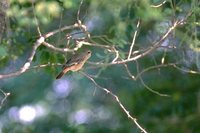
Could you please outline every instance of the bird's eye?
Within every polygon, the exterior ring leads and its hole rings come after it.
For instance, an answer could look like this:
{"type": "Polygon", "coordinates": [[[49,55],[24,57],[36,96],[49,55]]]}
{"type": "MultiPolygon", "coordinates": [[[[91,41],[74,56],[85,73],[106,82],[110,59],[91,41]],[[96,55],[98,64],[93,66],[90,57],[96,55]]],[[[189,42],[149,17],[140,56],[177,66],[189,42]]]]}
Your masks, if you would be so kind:
{"type": "Polygon", "coordinates": [[[92,52],[90,51],[86,52],[89,54],[92,52]]]}

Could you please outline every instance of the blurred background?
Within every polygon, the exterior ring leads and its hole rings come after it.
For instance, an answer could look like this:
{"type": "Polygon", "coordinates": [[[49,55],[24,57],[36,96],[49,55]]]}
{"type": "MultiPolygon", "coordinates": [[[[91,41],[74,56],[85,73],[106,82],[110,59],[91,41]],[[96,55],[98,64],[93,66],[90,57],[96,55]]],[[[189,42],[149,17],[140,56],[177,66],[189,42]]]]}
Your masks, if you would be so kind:
{"type": "MultiPolygon", "coordinates": [[[[127,63],[131,73],[137,75],[139,65],[139,72],[145,70],[153,66],[159,65],[165,59],[164,63],[178,63],[178,69],[171,66],[152,69],[141,74],[143,81],[131,79],[123,65],[101,66],[97,67],[92,65],[92,63],[86,63],[82,71],[91,75],[99,85],[108,89],[117,95],[123,104],[133,117],[137,118],[139,124],[150,133],[200,133],[200,60],[199,55],[200,33],[200,2],[196,0],[113,0],[84,0],[80,10],[80,19],[87,28],[91,35],[91,39],[97,44],[101,44],[111,46],[115,46],[119,51],[120,57],[124,59],[127,57],[134,34],[137,29],[137,23],[140,19],[140,24],[133,51],[144,50],[150,46],[166,32],[175,20],[184,18],[189,12],[193,12],[187,19],[184,25],[180,26],[168,36],[159,48],[148,55],[134,62],[127,63]],[[170,95],[172,97],[163,97],[150,92],[145,85],[158,92],[170,95]]],[[[140,131],[134,123],[127,117],[113,97],[103,91],[93,84],[93,82],[78,72],[70,72],[59,80],[55,80],[56,75],[60,72],[61,66],[49,66],[42,68],[33,68],[18,76],[0,80],[0,98],[1,102],[0,111],[0,133],[92,133],[122,133],[136,133],[140,131]],[[11,94],[6,98],[5,93],[11,94]]],[[[16,71],[24,64],[30,53],[32,47],[34,43],[39,36],[34,15],[35,14],[42,34],[55,30],[67,25],[73,25],[77,19],[77,14],[81,0],[1,0],[0,5],[0,74],[4,74],[16,71]]],[[[44,64],[59,63],[63,63],[72,55],[53,51],[44,46],[40,46],[37,50],[33,61],[31,67],[44,64]]],[[[109,62],[113,60],[114,55],[102,47],[83,46],[83,49],[89,49],[93,52],[90,62],[109,62]]],[[[63,48],[66,44],[66,35],[79,32],[75,30],[63,31],[47,39],[47,41],[57,47],[63,48]]],[[[82,36],[78,33],[74,38],[82,36]]],[[[74,45],[72,40],[68,46],[74,45]]]]}

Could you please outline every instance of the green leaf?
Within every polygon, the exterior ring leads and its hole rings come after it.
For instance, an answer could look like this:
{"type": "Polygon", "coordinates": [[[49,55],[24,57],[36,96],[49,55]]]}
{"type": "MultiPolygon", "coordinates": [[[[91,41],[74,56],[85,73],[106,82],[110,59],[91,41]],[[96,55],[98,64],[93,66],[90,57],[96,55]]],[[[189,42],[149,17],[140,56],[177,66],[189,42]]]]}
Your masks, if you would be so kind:
{"type": "Polygon", "coordinates": [[[1,59],[8,55],[7,50],[5,47],[1,46],[0,47],[0,57],[1,59]]]}

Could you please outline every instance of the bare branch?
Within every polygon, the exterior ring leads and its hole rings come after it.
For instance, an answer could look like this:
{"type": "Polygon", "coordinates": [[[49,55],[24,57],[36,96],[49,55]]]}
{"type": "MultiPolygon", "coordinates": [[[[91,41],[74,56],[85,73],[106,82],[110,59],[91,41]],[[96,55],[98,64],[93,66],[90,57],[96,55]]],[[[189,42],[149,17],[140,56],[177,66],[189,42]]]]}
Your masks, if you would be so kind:
{"type": "Polygon", "coordinates": [[[30,55],[26,62],[23,66],[22,68],[21,66],[21,69],[15,72],[14,72],[7,74],[2,74],[0,75],[0,79],[13,77],[16,76],[17,76],[23,73],[29,68],[35,54],[38,47],[44,42],[45,38],[44,37],[40,37],[34,44],[30,55]]]}
{"type": "Polygon", "coordinates": [[[4,96],[5,97],[1,100],[0,109],[1,109],[5,101],[10,94],[8,91],[8,93],[4,92],[1,88],[0,91],[4,96]]]}
{"type": "Polygon", "coordinates": [[[29,70],[32,69],[43,68],[51,66],[62,66],[64,64],[58,63],[46,63],[48,64],[43,64],[34,66],[29,68],[29,70]]]}
{"type": "Polygon", "coordinates": [[[58,48],[44,41],[43,44],[44,46],[48,47],[48,48],[53,50],[57,52],[63,52],[64,53],[69,52],[73,52],[79,49],[77,48],[72,49],[66,48],[58,48]]]}
{"type": "Polygon", "coordinates": [[[130,59],[131,55],[132,55],[133,47],[135,43],[136,38],[138,31],[140,23],[140,20],[138,20],[136,28],[137,28],[135,32],[134,33],[134,34],[131,46],[129,52],[128,58],[126,59],[130,59]]]}
{"type": "Polygon", "coordinates": [[[153,69],[155,69],[163,67],[175,66],[176,63],[169,63],[167,64],[162,64],[149,67],[143,70],[137,74],[136,79],[137,79],[144,73],[153,69]]]}
{"type": "Polygon", "coordinates": [[[129,118],[132,120],[141,131],[142,132],[147,133],[147,131],[138,123],[136,118],[132,117],[129,112],[124,106],[119,99],[117,95],[116,95],[106,88],[105,88],[101,86],[91,77],[87,74],[82,72],[79,72],[86,77],[94,83],[96,87],[97,87],[106,92],[106,93],[111,95],[116,101],[119,105],[120,107],[125,113],[128,117],[129,118]]]}
{"type": "Polygon", "coordinates": [[[74,25],[66,26],[65,26],[61,28],[48,33],[43,36],[46,38],[47,38],[56,34],[62,31],[72,29],[78,28],[79,26],[76,22],[74,25]]]}
{"type": "MultiPolygon", "coordinates": [[[[149,86],[145,84],[144,80],[143,80],[141,75],[136,77],[139,78],[142,84],[145,88],[151,92],[160,96],[166,97],[170,97],[171,96],[167,94],[163,94],[150,88],[149,86]]],[[[137,70],[138,74],[140,70],[139,69],[139,65],[137,61],[136,60],[137,70]]]]}
{"type": "Polygon", "coordinates": [[[87,42],[83,40],[84,41],[78,41],[78,42],[80,46],[84,45],[98,47],[108,49],[113,49],[110,47],[111,46],[98,44],[87,42]]]}
{"type": "Polygon", "coordinates": [[[200,72],[192,70],[188,70],[181,68],[177,66],[179,64],[177,63],[169,63],[167,64],[162,64],[149,67],[143,70],[137,74],[136,79],[137,79],[143,74],[146,72],[151,70],[160,68],[165,67],[173,67],[183,72],[187,73],[200,75],[200,72]]]}
{"type": "Polygon", "coordinates": [[[171,97],[171,96],[167,94],[163,94],[159,92],[152,89],[147,85],[145,83],[141,76],[139,76],[139,78],[144,87],[151,92],[160,96],[167,97],[171,97]]]}
{"type": "Polygon", "coordinates": [[[115,49],[117,48],[113,47],[113,50],[115,54],[115,58],[111,61],[113,62],[117,61],[119,57],[119,51],[115,49]]]}
{"type": "Polygon", "coordinates": [[[157,5],[151,5],[151,7],[156,8],[160,7],[166,3],[168,1],[164,0],[163,2],[157,5]]]}
{"type": "Polygon", "coordinates": [[[135,76],[131,74],[131,72],[128,67],[126,63],[123,64],[128,74],[131,78],[131,79],[136,80],[135,76]]]}
{"type": "Polygon", "coordinates": [[[158,48],[162,43],[170,34],[177,26],[182,24],[183,20],[179,20],[181,21],[176,21],[168,30],[159,40],[153,43],[153,46],[152,46],[148,48],[142,53],[134,56],[129,59],[122,60],[118,60],[114,62],[106,63],[99,63],[101,62],[94,63],[92,64],[106,66],[119,64],[123,64],[128,62],[135,61],[149,54],[158,48]]]}
{"type": "Polygon", "coordinates": [[[174,63],[173,67],[183,72],[187,73],[200,75],[200,72],[192,70],[187,70],[179,67],[175,64],[174,63]]]}
{"type": "Polygon", "coordinates": [[[80,21],[80,13],[81,7],[83,3],[83,0],[81,0],[77,14],[77,21],[80,21]]]}
{"type": "Polygon", "coordinates": [[[39,25],[36,15],[34,5],[34,0],[31,0],[32,6],[34,17],[36,23],[37,31],[39,34],[39,36],[42,36],[39,26],[39,25]]]}

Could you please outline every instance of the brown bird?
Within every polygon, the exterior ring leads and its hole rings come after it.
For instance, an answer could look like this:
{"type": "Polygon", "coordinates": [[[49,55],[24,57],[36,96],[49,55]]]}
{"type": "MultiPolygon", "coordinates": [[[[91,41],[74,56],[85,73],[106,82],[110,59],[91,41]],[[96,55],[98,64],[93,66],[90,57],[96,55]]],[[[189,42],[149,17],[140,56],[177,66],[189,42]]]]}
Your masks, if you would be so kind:
{"type": "Polygon", "coordinates": [[[86,61],[90,58],[91,54],[91,52],[92,51],[88,50],[81,53],[78,53],[74,55],[68,60],[67,61],[63,67],[62,69],[63,69],[58,75],[56,78],[56,79],[60,79],[63,75],[69,71],[77,71],[81,69],[86,61]]]}

